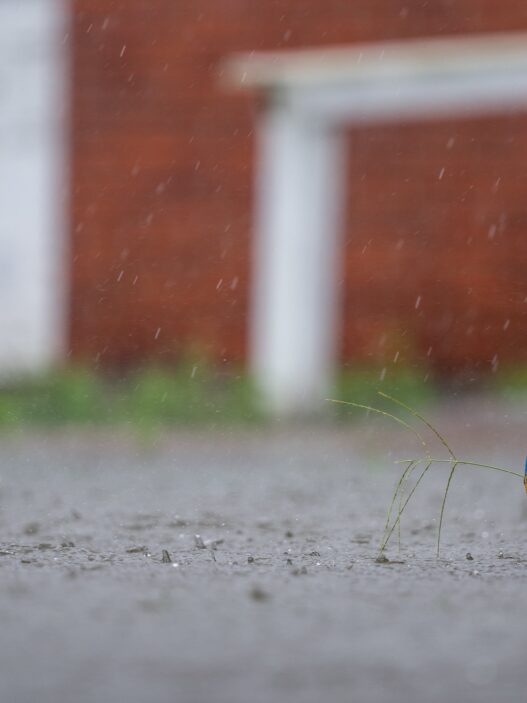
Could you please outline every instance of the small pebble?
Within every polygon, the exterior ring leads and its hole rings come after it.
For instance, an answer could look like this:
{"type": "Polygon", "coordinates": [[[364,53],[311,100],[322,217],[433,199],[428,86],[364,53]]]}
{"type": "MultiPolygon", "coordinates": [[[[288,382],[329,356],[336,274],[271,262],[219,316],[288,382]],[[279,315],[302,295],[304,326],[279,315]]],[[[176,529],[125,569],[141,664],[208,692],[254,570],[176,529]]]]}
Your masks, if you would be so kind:
{"type": "Polygon", "coordinates": [[[301,568],[296,568],[290,573],[295,576],[303,575],[307,575],[308,571],[306,566],[302,566],[301,568]]]}
{"type": "Polygon", "coordinates": [[[196,534],[194,538],[195,542],[195,546],[200,549],[206,549],[206,546],[202,538],[199,534],[196,534]]]}
{"type": "Polygon", "coordinates": [[[166,549],[163,549],[162,552],[162,563],[172,563],[172,559],[169,553],[166,549]]]}
{"type": "Polygon", "coordinates": [[[40,526],[38,522],[31,522],[26,525],[24,529],[24,533],[27,535],[34,535],[38,533],[40,529],[40,526]]]}
{"type": "Polygon", "coordinates": [[[383,554],[385,553],[380,553],[375,560],[375,563],[383,564],[384,563],[389,563],[389,559],[383,554]]]}
{"type": "Polygon", "coordinates": [[[258,602],[263,602],[269,600],[270,596],[269,594],[259,587],[256,586],[251,589],[249,596],[254,600],[258,602]]]}

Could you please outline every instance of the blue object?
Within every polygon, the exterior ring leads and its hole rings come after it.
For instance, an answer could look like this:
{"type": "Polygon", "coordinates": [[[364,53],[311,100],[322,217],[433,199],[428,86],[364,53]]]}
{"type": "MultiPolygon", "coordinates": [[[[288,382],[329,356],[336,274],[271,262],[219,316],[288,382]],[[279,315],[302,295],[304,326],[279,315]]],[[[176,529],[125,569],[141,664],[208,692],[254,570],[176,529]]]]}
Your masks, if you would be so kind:
{"type": "Polygon", "coordinates": [[[527,458],[526,456],[525,464],[524,483],[525,490],[527,493],[527,458]]]}

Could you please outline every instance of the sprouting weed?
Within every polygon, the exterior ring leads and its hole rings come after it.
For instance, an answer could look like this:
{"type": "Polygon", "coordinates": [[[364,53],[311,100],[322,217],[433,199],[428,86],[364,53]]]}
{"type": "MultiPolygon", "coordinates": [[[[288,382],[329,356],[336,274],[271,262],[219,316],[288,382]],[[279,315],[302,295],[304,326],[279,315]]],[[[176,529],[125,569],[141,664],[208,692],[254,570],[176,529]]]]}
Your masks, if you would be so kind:
{"type": "Polygon", "coordinates": [[[441,504],[437,540],[437,556],[439,557],[444,514],[448,495],[455,472],[461,466],[466,466],[497,471],[524,479],[527,491],[527,461],[525,475],[503,467],[480,463],[459,458],[454,452],[445,438],[426,418],[410,406],[395,398],[379,390],[379,395],[401,407],[427,427],[432,432],[449,454],[449,458],[438,458],[432,457],[425,439],[418,430],[406,421],[391,413],[374,407],[350,401],[327,399],[331,402],[345,404],[385,416],[396,422],[410,432],[418,439],[423,451],[423,456],[394,462],[405,465],[404,469],[396,485],[389,508],[379,549],[379,556],[383,555],[393,534],[397,528],[398,544],[400,550],[400,528],[402,515],[408,504],[422,480],[429,470],[435,464],[449,464],[450,468],[441,504]],[[413,474],[420,469],[418,475],[410,491],[405,496],[405,490],[413,474]]]}

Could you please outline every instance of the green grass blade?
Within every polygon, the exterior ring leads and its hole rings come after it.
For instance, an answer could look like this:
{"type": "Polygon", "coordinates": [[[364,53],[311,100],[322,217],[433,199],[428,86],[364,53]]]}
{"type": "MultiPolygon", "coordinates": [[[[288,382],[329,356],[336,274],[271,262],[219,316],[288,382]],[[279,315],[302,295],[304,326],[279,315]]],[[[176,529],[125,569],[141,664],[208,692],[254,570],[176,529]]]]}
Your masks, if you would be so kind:
{"type": "Polygon", "coordinates": [[[419,463],[419,460],[410,460],[407,466],[400,477],[393,494],[392,498],[388,512],[383,534],[383,537],[381,541],[381,545],[384,540],[388,531],[393,510],[399,491],[405,480],[414,467],[419,463]]]}
{"type": "Polygon", "coordinates": [[[378,391],[379,395],[401,406],[424,423],[435,435],[447,450],[453,459],[456,459],[456,456],[448,443],[442,434],[422,415],[410,406],[399,400],[389,395],[382,391],[378,391]]]}
{"type": "Polygon", "coordinates": [[[398,524],[405,509],[420,483],[433,463],[433,460],[428,461],[413,487],[400,510],[396,519],[392,525],[386,537],[381,544],[380,553],[382,554],[386,548],[391,537],[397,525],[398,524]]]}
{"type": "Polygon", "coordinates": [[[446,502],[451,482],[453,478],[455,472],[458,465],[457,461],[453,463],[453,464],[449,474],[442,502],[439,522],[437,544],[437,557],[439,557],[441,536],[443,519],[446,502]]]}
{"type": "Polygon", "coordinates": [[[458,465],[462,465],[483,468],[492,470],[511,475],[516,476],[523,479],[525,475],[507,468],[470,461],[458,459],[447,459],[443,460],[439,459],[434,459],[434,463],[455,463],[458,465]]]}
{"type": "MultiPolygon", "coordinates": [[[[524,474],[512,470],[507,468],[490,465],[477,462],[459,459],[443,459],[433,458],[433,462],[441,464],[442,463],[449,464],[456,463],[459,465],[463,465],[484,468],[504,473],[524,479],[524,474]]],[[[406,464],[414,460],[406,459],[400,459],[393,462],[395,464],[406,464]]]]}
{"type": "Polygon", "coordinates": [[[341,404],[348,405],[382,415],[391,419],[399,424],[416,436],[421,444],[427,452],[427,457],[429,453],[426,442],[421,434],[413,427],[407,423],[405,421],[390,413],[374,407],[349,401],[345,401],[336,399],[328,399],[326,401],[341,404]]]}

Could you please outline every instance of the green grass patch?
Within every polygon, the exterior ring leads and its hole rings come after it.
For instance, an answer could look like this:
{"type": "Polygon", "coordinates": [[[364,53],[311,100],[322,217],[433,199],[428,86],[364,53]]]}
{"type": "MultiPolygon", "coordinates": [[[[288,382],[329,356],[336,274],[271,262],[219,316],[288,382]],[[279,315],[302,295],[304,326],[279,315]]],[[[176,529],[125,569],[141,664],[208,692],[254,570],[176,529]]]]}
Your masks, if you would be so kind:
{"type": "MultiPolygon", "coordinates": [[[[265,414],[255,386],[246,374],[233,370],[223,371],[202,360],[189,360],[173,368],[148,366],[117,377],[94,373],[84,368],[67,368],[36,377],[27,377],[6,383],[0,389],[0,426],[127,425],[148,428],[178,425],[235,425],[265,421],[265,414]]],[[[423,369],[400,368],[385,370],[374,368],[356,368],[340,373],[331,395],[337,399],[358,399],[367,405],[379,400],[378,391],[382,390],[414,406],[422,407],[437,397],[437,388],[433,380],[423,369]]],[[[358,417],[343,406],[328,407],[328,411],[341,421],[353,421],[358,417]]]]}
{"type": "Polygon", "coordinates": [[[523,400],[527,395],[527,365],[521,364],[517,365],[508,365],[501,368],[488,379],[488,385],[491,392],[508,400],[523,400]]]}
{"type": "MultiPolygon", "coordinates": [[[[345,370],[340,373],[332,397],[343,400],[348,400],[352,399],[366,405],[374,404],[381,409],[389,409],[390,402],[378,394],[380,390],[414,407],[423,407],[437,399],[439,391],[435,380],[431,374],[424,369],[417,367],[393,367],[385,369],[370,367],[359,367],[351,370],[345,370]]],[[[350,413],[350,408],[340,404],[335,406],[334,410],[337,417],[342,420],[353,419],[357,417],[356,413],[350,413]]]]}
{"type": "Polygon", "coordinates": [[[253,385],[244,374],[219,372],[207,364],[195,362],[182,364],[174,369],[150,367],[132,372],[118,378],[99,375],[82,368],[72,368],[11,382],[0,389],[0,427],[18,426],[99,425],[129,425],[147,428],[175,425],[203,424],[207,425],[249,423],[258,421],[263,417],[257,395],[253,385]]]}
{"type": "MultiPolygon", "coordinates": [[[[203,360],[190,360],[173,367],[148,366],[119,376],[97,374],[84,368],[67,368],[36,377],[26,377],[6,383],[0,389],[0,427],[80,425],[129,425],[146,429],[182,425],[238,425],[265,421],[265,415],[258,394],[248,375],[232,369],[224,371],[203,360]]],[[[424,371],[400,368],[384,372],[380,369],[358,368],[340,374],[332,396],[343,399],[358,399],[367,405],[378,399],[378,389],[390,393],[413,405],[422,406],[436,398],[436,386],[424,371]]],[[[331,407],[327,411],[343,421],[354,421],[358,416],[343,407],[331,407]]]]}

